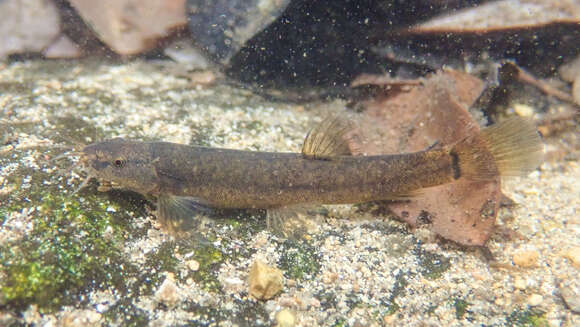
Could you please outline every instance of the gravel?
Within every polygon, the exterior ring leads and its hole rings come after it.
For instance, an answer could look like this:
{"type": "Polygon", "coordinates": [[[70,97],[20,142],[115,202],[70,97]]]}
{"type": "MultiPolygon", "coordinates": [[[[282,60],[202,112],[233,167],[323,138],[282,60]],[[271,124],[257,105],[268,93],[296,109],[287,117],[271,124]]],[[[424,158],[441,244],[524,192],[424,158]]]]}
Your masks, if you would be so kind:
{"type": "MultiPolygon", "coordinates": [[[[124,217],[120,223],[114,219],[103,228],[112,240],[119,234],[123,241],[113,243],[125,262],[124,271],[111,270],[100,284],[84,281],[80,288],[62,289],[53,297],[68,297],[64,304],[48,310],[38,300],[0,303],[0,323],[61,324],[65,326],[147,324],[154,326],[193,325],[245,326],[269,326],[282,316],[300,326],[471,326],[502,326],[508,324],[542,326],[579,326],[578,303],[580,228],[580,168],[577,160],[546,162],[528,177],[506,180],[502,190],[517,204],[499,212],[497,231],[487,245],[496,260],[489,262],[479,249],[465,248],[439,239],[424,227],[414,231],[371,206],[327,206],[316,215],[314,230],[301,239],[284,239],[265,229],[263,218],[232,215],[209,221],[204,232],[210,243],[176,242],[157,228],[146,200],[121,192],[107,195],[97,192],[94,184],[79,193],[71,193],[82,182],[82,174],[65,169],[75,162],[48,161],[63,151],[60,147],[118,136],[261,151],[298,151],[309,128],[332,110],[343,110],[343,102],[299,104],[267,101],[247,91],[220,84],[200,86],[181,76],[170,74],[172,63],[131,61],[126,63],[29,61],[6,64],[0,72],[0,141],[0,201],[10,204],[10,209],[1,211],[0,251],[22,247],[28,242],[48,238],[48,232],[35,232],[47,216],[59,214],[41,209],[47,196],[63,195],[83,205],[103,205],[102,217],[124,217]],[[257,301],[248,295],[248,274],[255,259],[282,270],[285,284],[281,293],[268,301],[257,301]],[[39,185],[47,188],[40,201],[32,194],[39,185]]],[[[0,269],[0,297],[5,299],[11,286],[2,281],[12,273],[7,264],[0,269]]],[[[69,225],[66,233],[91,243],[90,236],[77,231],[84,225],[69,225]]],[[[69,216],[73,210],[62,204],[61,212],[69,216]]]]}

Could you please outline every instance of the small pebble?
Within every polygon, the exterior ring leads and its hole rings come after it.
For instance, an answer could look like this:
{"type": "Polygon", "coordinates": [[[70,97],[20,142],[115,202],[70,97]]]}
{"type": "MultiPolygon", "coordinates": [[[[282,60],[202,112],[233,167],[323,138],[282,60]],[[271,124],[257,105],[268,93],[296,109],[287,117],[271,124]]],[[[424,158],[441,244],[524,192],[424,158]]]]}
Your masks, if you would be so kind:
{"type": "Polygon", "coordinates": [[[101,320],[103,316],[99,313],[91,310],[77,310],[70,312],[66,313],[59,319],[58,326],[66,327],[89,326],[94,326],[98,325],[99,320],[101,320]]]}
{"type": "Polygon", "coordinates": [[[537,294],[532,294],[528,299],[528,301],[527,301],[530,306],[536,306],[540,305],[543,301],[543,297],[541,295],[537,294]]]}
{"type": "Polygon", "coordinates": [[[155,294],[155,297],[157,301],[165,304],[170,307],[174,307],[180,300],[178,289],[174,281],[172,274],[168,274],[167,278],[164,281],[155,294]]]}
{"type": "Polygon", "coordinates": [[[572,88],[572,95],[575,102],[580,105],[580,77],[579,75],[573,83],[572,88]]]}
{"type": "Polygon", "coordinates": [[[519,277],[516,277],[514,281],[514,287],[517,289],[521,290],[525,290],[527,285],[526,282],[526,281],[519,277]]]}
{"type": "Polygon", "coordinates": [[[514,263],[518,266],[523,267],[531,267],[536,266],[538,261],[539,255],[537,251],[533,250],[520,250],[514,254],[512,259],[514,263]]]}
{"type": "Polygon", "coordinates": [[[188,260],[187,263],[188,268],[192,271],[196,271],[199,270],[200,265],[198,261],[194,260],[188,260]]]}
{"type": "Polygon", "coordinates": [[[562,257],[563,257],[569,260],[570,260],[571,264],[577,268],[580,268],[580,247],[572,247],[565,250],[561,253],[562,257]]]}
{"type": "Polygon", "coordinates": [[[565,280],[558,284],[560,292],[568,308],[573,312],[580,313],[580,280],[577,279],[573,280],[565,280]]]}
{"type": "Polygon", "coordinates": [[[276,316],[276,326],[279,327],[294,327],[296,324],[296,319],[294,315],[290,310],[286,309],[283,309],[277,313],[276,316]]]}
{"type": "Polygon", "coordinates": [[[513,109],[519,116],[524,117],[529,117],[533,116],[534,112],[534,110],[531,106],[523,104],[515,104],[513,109]]]}
{"type": "Polygon", "coordinates": [[[257,259],[252,265],[249,275],[249,293],[258,300],[267,300],[272,298],[282,290],[283,286],[283,276],[281,270],[267,265],[257,259]]]}

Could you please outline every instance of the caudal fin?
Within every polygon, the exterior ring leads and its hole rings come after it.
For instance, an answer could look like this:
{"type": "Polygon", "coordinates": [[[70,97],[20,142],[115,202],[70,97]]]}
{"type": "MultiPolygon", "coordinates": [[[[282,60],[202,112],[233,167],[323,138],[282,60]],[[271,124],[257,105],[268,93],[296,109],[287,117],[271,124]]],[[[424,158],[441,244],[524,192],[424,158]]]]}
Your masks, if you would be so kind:
{"type": "Polygon", "coordinates": [[[451,155],[456,159],[456,175],[474,180],[491,180],[499,176],[523,176],[537,168],[543,159],[543,144],[534,124],[530,121],[519,117],[515,117],[483,129],[476,135],[465,139],[456,144],[450,151],[451,155]]]}

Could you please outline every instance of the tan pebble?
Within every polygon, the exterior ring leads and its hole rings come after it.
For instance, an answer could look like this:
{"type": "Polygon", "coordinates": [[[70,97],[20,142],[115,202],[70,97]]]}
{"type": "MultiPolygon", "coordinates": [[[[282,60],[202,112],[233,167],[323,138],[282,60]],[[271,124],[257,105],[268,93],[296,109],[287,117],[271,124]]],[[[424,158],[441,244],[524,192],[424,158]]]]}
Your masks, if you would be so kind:
{"type": "Polygon", "coordinates": [[[533,294],[531,295],[530,295],[527,301],[527,303],[531,306],[536,306],[540,305],[543,301],[543,297],[541,295],[537,294],[533,294]]]}
{"type": "Polygon", "coordinates": [[[533,250],[520,250],[513,255],[512,259],[514,263],[518,266],[523,267],[532,267],[537,265],[539,254],[537,251],[533,250]]]}
{"type": "Polygon", "coordinates": [[[558,70],[559,73],[562,79],[569,82],[573,82],[580,74],[580,55],[573,60],[567,63],[560,66],[558,70]]]}
{"type": "Polygon", "coordinates": [[[356,281],[354,281],[352,285],[352,289],[354,292],[358,292],[360,288],[358,282],[356,281]]]}
{"type": "Polygon", "coordinates": [[[94,326],[99,325],[98,323],[101,318],[101,314],[94,311],[88,310],[80,310],[76,311],[70,312],[64,314],[59,320],[57,325],[64,327],[89,326],[94,326]]]}
{"type": "Polygon", "coordinates": [[[519,277],[516,277],[514,280],[514,287],[517,289],[521,290],[525,290],[527,286],[526,281],[519,277]]]}
{"type": "Polygon", "coordinates": [[[327,272],[323,274],[323,282],[327,284],[331,284],[335,283],[338,278],[338,274],[331,272],[327,272]]]}
{"type": "Polygon", "coordinates": [[[565,250],[561,253],[561,256],[571,261],[571,262],[576,268],[580,268],[580,247],[572,247],[565,250]]]}
{"type": "Polygon", "coordinates": [[[534,112],[534,110],[531,106],[523,104],[515,104],[513,108],[514,108],[514,110],[519,116],[524,117],[529,117],[533,116],[534,112]]]}
{"type": "Polygon", "coordinates": [[[473,278],[477,280],[481,281],[486,279],[486,276],[479,272],[473,272],[472,275],[473,278]]]}
{"type": "Polygon", "coordinates": [[[180,300],[179,291],[173,279],[168,276],[164,281],[155,294],[155,299],[159,302],[163,303],[170,307],[174,307],[180,300]]]}
{"type": "Polygon", "coordinates": [[[198,72],[194,72],[190,73],[191,84],[198,85],[208,86],[214,84],[216,80],[216,74],[211,71],[196,71],[198,72]]]}
{"type": "Polygon", "coordinates": [[[322,305],[321,304],[319,300],[315,298],[312,298],[310,301],[310,305],[313,307],[318,308],[322,305]]]}
{"type": "Polygon", "coordinates": [[[542,219],[541,224],[545,232],[550,232],[556,229],[557,229],[564,227],[559,223],[555,221],[551,220],[543,220],[542,219]]]}
{"type": "Polygon", "coordinates": [[[580,279],[576,278],[562,280],[558,285],[560,293],[566,304],[567,308],[576,313],[580,314],[580,279]]]}
{"type": "Polygon", "coordinates": [[[572,94],[573,98],[576,103],[576,104],[580,105],[580,76],[578,76],[575,80],[572,86],[572,94]]]}
{"type": "Polygon", "coordinates": [[[249,275],[249,294],[259,300],[267,300],[272,298],[282,290],[283,286],[283,280],[282,271],[276,268],[270,267],[257,259],[252,265],[249,275]]]}
{"type": "Polygon", "coordinates": [[[394,325],[395,321],[397,321],[397,316],[396,314],[392,314],[390,315],[385,315],[383,318],[383,322],[387,325],[389,326],[394,325]]]}
{"type": "Polygon", "coordinates": [[[255,238],[253,246],[259,248],[267,244],[268,240],[267,236],[264,234],[260,234],[255,238]]]}
{"type": "Polygon", "coordinates": [[[279,327],[294,327],[296,324],[296,319],[294,315],[290,310],[286,309],[283,309],[277,313],[276,316],[276,326],[279,327]]]}
{"type": "Polygon", "coordinates": [[[188,267],[191,271],[198,271],[200,266],[199,262],[195,260],[190,260],[186,262],[188,267]]]}

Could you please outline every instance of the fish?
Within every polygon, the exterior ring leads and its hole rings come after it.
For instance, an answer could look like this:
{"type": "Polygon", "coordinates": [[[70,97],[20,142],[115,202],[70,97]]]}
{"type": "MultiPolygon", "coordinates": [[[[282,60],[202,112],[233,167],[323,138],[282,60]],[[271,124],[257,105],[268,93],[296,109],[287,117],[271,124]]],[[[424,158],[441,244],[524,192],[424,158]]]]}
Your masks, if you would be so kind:
{"type": "Polygon", "coordinates": [[[187,226],[197,226],[193,222],[199,214],[218,209],[265,209],[268,213],[267,217],[276,217],[275,212],[303,205],[355,204],[376,201],[405,199],[425,188],[450,183],[463,178],[480,181],[496,179],[498,175],[509,176],[527,174],[541,163],[542,142],[533,123],[521,118],[512,118],[481,130],[453,144],[433,146],[420,152],[366,156],[357,152],[351,141],[353,125],[348,119],[333,117],[324,120],[307,134],[300,153],[265,152],[194,146],[165,142],[145,142],[120,138],[106,140],[85,146],[80,152],[80,162],[89,179],[98,179],[100,192],[119,188],[133,191],[156,200],[157,219],[168,232],[177,234],[187,226]]]}

